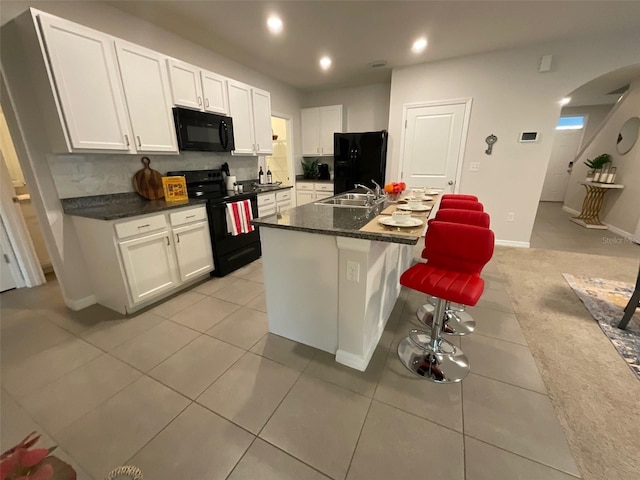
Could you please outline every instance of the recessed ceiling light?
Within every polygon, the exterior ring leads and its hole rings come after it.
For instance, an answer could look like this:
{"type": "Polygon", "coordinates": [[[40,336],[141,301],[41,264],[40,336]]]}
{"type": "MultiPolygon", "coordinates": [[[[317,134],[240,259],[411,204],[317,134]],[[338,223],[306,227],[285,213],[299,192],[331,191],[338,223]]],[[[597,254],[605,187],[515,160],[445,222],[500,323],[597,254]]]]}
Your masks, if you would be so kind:
{"type": "Polygon", "coordinates": [[[566,97],[561,100],[560,100],[559,104],[562,106],[569,104],[571,100],[571,97],[566,97]]]}
{"type": "Polygon", "coordinates": [[[332,59],[327,56],[325,56],[321,58],[319,62],[320,63],[320,67],[324,70],[328,70],[331,67],[332,63],[332,59]]]}
{"type": "Polygon", "coordinates": [[[282,32],[283,28],[283,23],[281,19],[276,15],[272,15],[268,18],[267,23],[267,24],[269,31],[273,34],[278,34],[282,32]]]}
{"type": "Polygon", "coordinates": [[[412,46],[412,51],[417,54],[418,54],[424,51],[427,45],[427,40],[425,37],[421,37],[414,42],[412,46]]]}

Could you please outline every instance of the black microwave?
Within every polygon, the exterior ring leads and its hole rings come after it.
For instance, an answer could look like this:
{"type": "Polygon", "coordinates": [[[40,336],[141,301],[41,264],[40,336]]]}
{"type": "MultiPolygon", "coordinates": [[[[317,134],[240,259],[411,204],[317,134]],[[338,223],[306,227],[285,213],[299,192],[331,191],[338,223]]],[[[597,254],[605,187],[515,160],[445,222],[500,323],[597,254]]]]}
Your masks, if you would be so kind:
{"type": "Polygon", "coordinates": [[[191,110],[183,108],[175,107],[173,111],[177,135],[179,150],[184,151],[209,151],[220,152],[231,151],[235,149],[233,129],[233,121],[231,117],[215,114],[191,110]]]}

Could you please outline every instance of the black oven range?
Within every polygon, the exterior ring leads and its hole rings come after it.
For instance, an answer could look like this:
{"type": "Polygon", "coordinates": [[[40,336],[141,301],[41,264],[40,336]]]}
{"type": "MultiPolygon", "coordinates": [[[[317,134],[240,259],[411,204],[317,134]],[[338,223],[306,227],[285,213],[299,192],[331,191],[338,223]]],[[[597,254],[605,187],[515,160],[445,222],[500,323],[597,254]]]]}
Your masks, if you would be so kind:
{"type": "Polygon", "coordinates": [[[220,169],[205,170],[173,171],[166,174],[170,176],[184,176],[187,184],[188,196],[194,198],[203,198],[208,200],[206,204],[215,268],[211,275],[222,277],[261,257],[261,249],[259,233],[257,227],[253,232],[232,236],[227,227],[226,214],[226,207],[227,203],[249,199],[254,219],[258,217],[257,193],[227,193],[223,173],[220,169]]]}

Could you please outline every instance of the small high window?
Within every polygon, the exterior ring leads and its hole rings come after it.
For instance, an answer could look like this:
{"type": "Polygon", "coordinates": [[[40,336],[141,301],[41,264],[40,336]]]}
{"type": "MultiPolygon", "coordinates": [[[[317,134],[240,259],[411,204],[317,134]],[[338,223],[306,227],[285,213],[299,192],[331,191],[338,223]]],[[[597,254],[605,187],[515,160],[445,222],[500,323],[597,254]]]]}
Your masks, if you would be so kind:
{"type": "Polygon", "coordinates": [[[585,116],[563,116],[565,117],[560,117],[557,125],[555,130],[578,130],[584,128],[585,116]]]}

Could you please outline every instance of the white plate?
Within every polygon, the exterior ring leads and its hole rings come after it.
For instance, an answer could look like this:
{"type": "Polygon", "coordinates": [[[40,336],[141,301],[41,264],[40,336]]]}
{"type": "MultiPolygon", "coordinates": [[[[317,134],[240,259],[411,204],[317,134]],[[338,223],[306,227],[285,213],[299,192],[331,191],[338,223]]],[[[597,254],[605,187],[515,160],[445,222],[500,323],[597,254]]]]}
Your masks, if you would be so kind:
{"type": "Polygon", "coordinates": [[[422,204],[416,207],[412,207],[407,204],[401,204],[396,207],[402,210],[413,211],[418,211],[422,212],[424,211],[428,211],[432,209],[432,205],[422,205],[422,204]]]}
{"type": "Polygon", "coordinates": [[[432,201],[433,199],[433,197],[426,195],[424,195],[420,197],[415,197],[411,196],[405,197],[405,199],[403,200],[411,201],[409,200],[428,201],[432,201]]]}
{"type": "Polygon", "coordinates": [[[423,221],[419,219],[411,217],[406,221],[402,223],[397,222],[390,216],[379,219],[379,223],[387,226],[400,227],[407,227],[409,228],[418,226],[423,225],[423,221]]]}
{"type": "Polygon", "coordinates": [[[441,193],[443,193],[437,190],[429,190],[424,192],[427,195],[436,195],[441,193]]]}

